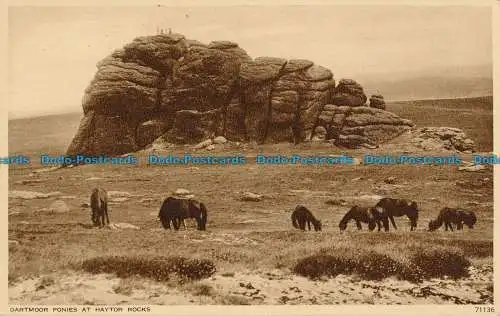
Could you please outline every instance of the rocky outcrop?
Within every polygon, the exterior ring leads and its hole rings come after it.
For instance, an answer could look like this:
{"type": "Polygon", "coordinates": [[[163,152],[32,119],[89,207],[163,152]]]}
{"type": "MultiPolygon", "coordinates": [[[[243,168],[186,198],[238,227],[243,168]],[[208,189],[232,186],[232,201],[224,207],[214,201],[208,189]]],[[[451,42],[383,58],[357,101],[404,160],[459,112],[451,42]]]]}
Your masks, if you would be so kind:
{"type": "Polygon", "coordinates": [[[326,131],[325,140],[334,140],[336,144],[343,147],[354,148],[358,147],[364,144],[368,144],[373,146],[387,141],[407,131],[413,127],[413,123],[409,120],[403,119],[396,115],[386,111],[365,106],[340,106],[328,104],[324,106],[318,120],[318,126],[323,127],[326,131]]]}
{"type": "Polygon", "coordinates": [[[284,142],[299,142],[313,139],[329,139],[339,131],[354,135],[364,135],[372,140],[385,141],[398,133],[386,131],[393,129],[399,132],[404,121],[389,112],[351,111],[356,107],[363,109],[367,99],[360,84],[351,79],[341,79],[337,87],[331,70],[304,59],[289,60],[273,57],[260,57],[253,59],[235,43],[227,41],[216,41],[206,44],[186,38],[179,34],[161,34],[137,38],[98,63],[96,74],[85,91],[82,104],[85,115],[75,136],[67,151],[67,155],[82,154],[121,154],[139,150],[151,145],[160,137],[168,143],[196,144],[203,140],[223,136],[229,141],[284,142]]]}
{"type": "Polygon", "coordinates": [[[449,127],[425,127],[417,130],[414,137],[411,141],[411,143],[425,150],[450,150],[462,152],[475,152],[475,146],[474,141],[467,137],[465,133],[461,129],[449,127]]]}

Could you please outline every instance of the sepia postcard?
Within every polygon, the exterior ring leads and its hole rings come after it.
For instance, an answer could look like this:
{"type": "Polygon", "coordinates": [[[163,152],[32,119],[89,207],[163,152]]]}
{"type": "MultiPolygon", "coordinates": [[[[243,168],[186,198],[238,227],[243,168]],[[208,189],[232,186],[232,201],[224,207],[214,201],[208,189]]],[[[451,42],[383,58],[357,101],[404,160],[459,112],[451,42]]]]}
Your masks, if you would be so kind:
{"type": "Polygon", "coordinates": [[[498,86],[497,46],[500,1],[436,1],[432,2],[330,1],[227,2],[219,1],[113,1],[13,1],[6,3],[6,92],[0,161],[3,187],[5,245],[1,315],[134,314],[159,315],[457,315],[500,314],[495,307],[494,204],[494,166],[500,163],[500,155],[495,151],[494,94],[498,86]]]}

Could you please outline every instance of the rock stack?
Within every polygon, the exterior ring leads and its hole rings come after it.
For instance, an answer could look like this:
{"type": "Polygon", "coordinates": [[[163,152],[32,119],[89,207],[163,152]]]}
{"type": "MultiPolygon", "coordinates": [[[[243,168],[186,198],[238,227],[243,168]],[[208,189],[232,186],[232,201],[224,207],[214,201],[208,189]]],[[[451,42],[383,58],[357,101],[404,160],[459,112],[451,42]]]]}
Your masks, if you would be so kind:
{"type": "Polygon", "coordinates": [[[159,137],[169,143],[196,144],[203,140],[223,136],[230,141],[255,141],[259,143],[298,142],[314,139],[330,139],[339,135],[359,135],[376,142],[387,140],[397,135],[412,123],[385,111],[364,106],[367,99],[362,87],[355,80],[341,79],[336,87],[331,70],[304,59],[287,60],[274,57],[260,57],[253,59],[235,43],[227,41],[214,41],[207,45],[179,34],[160,34],[137,38],[98,63],[95,76],[85,91],[83,102],[84,117],[76,134],[67,151],[67,155],[84,154],[102,154],[117,155],[136,151],[151,145],[159,137]]]}
{"type": "Polygon", "coordinates": [[[386,104],[384,98],[381,94],[375,94],[370,97],[369,104],[370,107],[380,109],[385,110],[386,106],[386,104]]]}

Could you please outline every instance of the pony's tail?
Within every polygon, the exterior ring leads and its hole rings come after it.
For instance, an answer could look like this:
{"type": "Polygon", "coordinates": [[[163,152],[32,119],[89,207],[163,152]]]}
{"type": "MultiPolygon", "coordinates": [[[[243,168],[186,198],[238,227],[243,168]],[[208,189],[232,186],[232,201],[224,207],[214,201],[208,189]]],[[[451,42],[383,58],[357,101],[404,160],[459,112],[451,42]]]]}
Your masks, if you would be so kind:
{"type": "Polygon", "coordinates": [[[201,222],[202,226],[201,225],[202,230],[206,230],[207,216],[207,210],[206,206],[202,203],[200,203],[201,218],[201,222]]]}
{"type": "Polygon", "coordinates": [[[291,218],[293,227],[295,228],[299,228],[299,225],[297,221],[296,214],[297,213],[293,212],[291,218]]]}

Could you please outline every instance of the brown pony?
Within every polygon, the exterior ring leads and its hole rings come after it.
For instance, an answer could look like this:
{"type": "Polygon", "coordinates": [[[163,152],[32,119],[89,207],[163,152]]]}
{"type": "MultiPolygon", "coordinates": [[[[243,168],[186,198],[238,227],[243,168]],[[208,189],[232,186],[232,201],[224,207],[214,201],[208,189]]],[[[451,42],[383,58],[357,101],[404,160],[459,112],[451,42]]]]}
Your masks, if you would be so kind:
{"type": "Polygon", "coordinates": [[[436,219],[429,222],[429,231],[433,231],[441,227],[444,222],[446,232],[449,228],[453,232],[453,225],[456,225],[457,230],[463,230],[463,224],[467,225],[471,229],[472,229],[477,220],[475,213],[471,211],[466,211],[461,209],[445,207],[441,209],[436,219]]]}
{"type": "Polygon", "coordinates": [[[400,217],[405,215],[410,219],[411,227],[412,232],[417,226],[419,211],[416,201],[411,201],[404,199],[382,198],[375,206],[383,209],[391,222],[394,229],[397,229],[394,217],[400,217]]]}
{"type": "Polygon", "coordinates": [[[380,232],[381,228],[381,223],[383,223],[384,228],[385,232],[389,230],[388,219],[386,214],[381,207],[363,207],[355,205],[347,212],[341,220],[339,224],[340,231],[344,231],[347,227],[347,223],[351,220],[354,220],[359,231],[362,229],[361,222],[368,223],[368,227],[370,231],[374,230],[377,225],[380,232]]]}
{"type": "Polygon", "coordinates": [[[175,230],[179,230],[181,222],[186,230],[185,219],[190,218],[195,218],[197,222],[197,230],[206,230],[207,216],[207,209],[204,204],[192,199],[181,199],[173,197],[167,197],[164,201],[161,207],[158,215],[161,221],[162,225],[165,229],[170,229],[170,223],[172,222],[175,230]]]}
{"type": "Polygon", "coordinates": [[[304,231],[307,222],[308,230],[311,230],[311,222],[316,232],[317,231],[321,231],[322,227],[322,224],[320,220],[316,219],[312,213],[306,207],[301,205],[297,205],[294,210],[291,217],[292,224],[295,228],[299,228],[304,231]]]}
{"type": "Polygon", "coordinates": [[[105,217],[108,225],[110,224],[108,213],[108,201],[107,190],[100,188],[93,188],[90,198],[90,203],[92,211],[91,219],[94,225],[101,227],[105,226],[105,217]]]}

